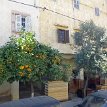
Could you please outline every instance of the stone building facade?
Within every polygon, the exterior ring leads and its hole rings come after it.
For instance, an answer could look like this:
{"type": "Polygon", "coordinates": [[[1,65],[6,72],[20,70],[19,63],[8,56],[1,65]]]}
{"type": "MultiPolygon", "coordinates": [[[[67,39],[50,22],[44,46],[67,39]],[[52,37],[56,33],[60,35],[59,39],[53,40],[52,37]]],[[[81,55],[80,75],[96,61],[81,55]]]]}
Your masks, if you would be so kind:
{"type": "Polygon", "coordinates": [[[40,23],[39,21],[40,29],[39,27],[41,42],[49,45],[57,49],[62,53],[63,53],[63,56],[66,62],[70,62],[72,66],[74,63],[75,65],[73,56],[77,50],[76,49],[75,43],[73,35],[74,32],[78,32],[79,28],[79,24],[83,22],[93,20],[96,25],[107,28],[107,20],[106,22],[107,16],[107,0],[98,0],[100,1],[92,0],[45,0],[41,0],[39,6],[41,7],[40,10],[40,23]]]}
{"type": "MultiPolygon", "coordinates": [[[[75,63],[73,55],[75,54],[76,50],[76,48],[73,35],[74,32],[78,32],[80,23],[90,20],[93,20],[96,25],[107,28],[107,0],[58,0],[0,0],[0,27],[0,46],[2,45],[9,40],[9,37],[14,34],[17,34],[17,31],[20,31],[22,25],[26,31],[32,31],[36,33],[36,39],[40,42],[51,46],[54,48],[58,49],[60,53],[63,53],[64,61],[64,62],[69,63],[73,66],[75,66],[75,63]]],[[[11,84],[6,83],[6,85],[1,86],[0,90],[0,94],[6,92],[10,92],[8,93],[13,94],[14,99],[18,99],[18,83],[14,83],[14,85],[9,85],[11,84]],[[7,88],[2,88],[2,87],[6,87],[7,88]]]]}

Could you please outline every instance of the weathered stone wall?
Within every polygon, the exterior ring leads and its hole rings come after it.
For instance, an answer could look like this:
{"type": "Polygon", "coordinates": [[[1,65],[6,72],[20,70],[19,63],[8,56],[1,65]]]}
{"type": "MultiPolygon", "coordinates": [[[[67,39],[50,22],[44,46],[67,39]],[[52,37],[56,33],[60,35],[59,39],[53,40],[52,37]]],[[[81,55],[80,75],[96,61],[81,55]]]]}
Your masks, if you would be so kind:
{"type": "Polygon", "coordinates": [[[78,25],[82,22],[80,21],[85,22],[87,20],[92,20],[94,21],[96,25],[107,28],[107,4],[106,0],[97,0],[99,1],[93,0],[80,0],[80,8],[78,9],[74,8],[73,4],[73,0],[41,0],[40,5],[40,6],[45,9],[40,9],[40,29],[39,27],[41,38],[41,42],[48,44],[57,49],[62,53],[69,54],[75,53],[72,45],[74,44],[73,36],[72,35],[75,30],[73,29],[78,29],[78,25]],[[70,31],[70,42],[71,46],[68,44],[64,44],[58,43],[57,36],[57,28],[61,26],[55,26],[57,25],[61,25],[64,26],[60,29],[66,29],[70,31]],[[100,16],[96,16],[95,13],[95,7],[98,7],[100,10],[100,16]],[[75,18],[75,20],[73,19],[71,18],[75,18]]]}

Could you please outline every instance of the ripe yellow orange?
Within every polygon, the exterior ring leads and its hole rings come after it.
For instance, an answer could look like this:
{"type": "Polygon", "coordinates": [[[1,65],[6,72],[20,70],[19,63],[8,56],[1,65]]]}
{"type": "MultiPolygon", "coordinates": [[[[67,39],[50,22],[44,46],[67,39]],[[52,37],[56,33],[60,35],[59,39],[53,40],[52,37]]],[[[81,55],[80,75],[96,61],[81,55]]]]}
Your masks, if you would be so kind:
{"type": "Polygon", "coordinates": [[[22,66],[18,67],[22,70],[24,69],[24,66],[22,66]]]}
{"type": "Polygon", "coordinates": [[[24,73],[23,72],[19,72],[19,74],[22,78],[24,75],[24,73]]]}
{"type": "Polygon", "coordinates": [[[30,65],[25,65],[25,68],[28,68],[29,66],[30,65]]]}
{"type": "Polygon", "coordinates": [[[30,68],[26,69],[30,72],[32,72],[32,70],[30,68]]]}

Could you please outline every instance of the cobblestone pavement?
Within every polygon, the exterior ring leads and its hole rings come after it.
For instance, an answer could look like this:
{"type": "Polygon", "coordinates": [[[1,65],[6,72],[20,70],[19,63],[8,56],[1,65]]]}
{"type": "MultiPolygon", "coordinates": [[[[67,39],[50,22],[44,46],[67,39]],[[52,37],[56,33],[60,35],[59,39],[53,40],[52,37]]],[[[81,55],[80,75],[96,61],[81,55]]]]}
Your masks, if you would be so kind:
{"type": "Polygon", "coordinates": [[[61,102],[61,107],[72,107],[76,105],[76,104],[80,104],[82,100],[81,98],[74,98],[74,99],[69,101],[63,102],[61,102]]]}

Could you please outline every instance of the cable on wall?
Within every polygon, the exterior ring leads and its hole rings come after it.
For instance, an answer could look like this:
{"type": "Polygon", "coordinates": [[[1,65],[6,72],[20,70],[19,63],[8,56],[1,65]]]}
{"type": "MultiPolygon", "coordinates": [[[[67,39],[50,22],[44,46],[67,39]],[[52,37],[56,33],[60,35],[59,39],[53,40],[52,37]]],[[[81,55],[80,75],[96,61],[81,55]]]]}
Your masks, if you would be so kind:
{"type": "Polygon", "coordinates": [[[9,1],[17,3],[28,6],[41,9],[44,10],[46,10],[60,15],[71,19],[76,20],[80,22],[84,22],[84,21],[77,19],[73,17],[71,17],[67,15],[57,12],[53,10],[49,9],[45,7],[42,7],[33,5],[20,2],[13,0],[7,0],[9,1]]]}

